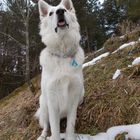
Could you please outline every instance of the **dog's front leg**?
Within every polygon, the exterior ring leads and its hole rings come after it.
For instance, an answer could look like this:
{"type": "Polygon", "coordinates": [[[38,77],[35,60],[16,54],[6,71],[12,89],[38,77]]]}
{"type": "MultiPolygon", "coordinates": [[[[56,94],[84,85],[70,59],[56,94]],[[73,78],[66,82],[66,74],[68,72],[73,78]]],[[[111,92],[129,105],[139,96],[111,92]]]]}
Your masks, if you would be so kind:
{"type": "Polygon", "coordinates": [[[76,140],[76,138],[74,132],[75,126],[76,114],[77,110],[77,106],[75,103],[70,110],[69,110],[67,118],[67,122],[66,135],[66,140],[76,140]]]}
{"type": "Polygon", "coordinates": [[[75,127],[76,116],[77,108],[78,104],[76,103],[74,103],[71,107],[68,112],[67,118],[67,122],[66,135],[66,140],[76,140],[76,137],[74,133],[75,127]]]}
{"type": "Polygon", "coordinates": [[[50,140],[60,140],[60,118],[59,105],[57,96],[56,91],[52,91],[50,92],[50,91],[48,92],[49,96],[48,104],[49,118],[51,130],[51,136],[50,140]]]}
{"type": "Polygon", "coordinates": [[[83,89],[83,83],[82,85],[81,81],[76,81],[79,79],[75,78],[77,79],[73,79],[69,86],[69,97],[68,108],[67,121],[66,136],[66,140],[76,140],[76,136],[74,130],[75,132],[75,125],[77,110],[78,105],[80,100],[81,100],[81,96],[84,96],[82,95],[83,89]]]}

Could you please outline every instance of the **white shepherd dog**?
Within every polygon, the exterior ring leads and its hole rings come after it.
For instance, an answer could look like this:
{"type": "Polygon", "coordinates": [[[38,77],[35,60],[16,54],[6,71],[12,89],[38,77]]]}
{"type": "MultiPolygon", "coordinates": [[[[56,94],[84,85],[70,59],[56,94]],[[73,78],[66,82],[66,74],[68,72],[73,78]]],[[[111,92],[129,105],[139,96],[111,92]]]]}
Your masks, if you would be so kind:
{"type": "Polygon", "coordinates": [[[67,120],[66,135],[65,140],[76,140],[76,137],[74,133],[76,115],[78,104],[82,101],[84,93],[82,66],[84,59],[84,53],[82,49],[79,44],[80,39],[81,37],[79,31],[79,25],[75,14],[75,10],[73,4],[71,0],[62,0],[58,6],[51,6],[44,1],[43,0],[39,0],[39,10],[41,23],[40,26],[40,34],[42,38],[42,42],[47,46],[41,53],[40,58],[40,63],[42,67],[41,94],[39,102],[40,106],[36,114],[36,116],[39,120],[40,125],[43,129],[41,136],[36,140],[46,140],[48,128],[48,124],[50,123],[51,133],[51,140],[60,140],[60,119],[67,116],[67,120]]]}

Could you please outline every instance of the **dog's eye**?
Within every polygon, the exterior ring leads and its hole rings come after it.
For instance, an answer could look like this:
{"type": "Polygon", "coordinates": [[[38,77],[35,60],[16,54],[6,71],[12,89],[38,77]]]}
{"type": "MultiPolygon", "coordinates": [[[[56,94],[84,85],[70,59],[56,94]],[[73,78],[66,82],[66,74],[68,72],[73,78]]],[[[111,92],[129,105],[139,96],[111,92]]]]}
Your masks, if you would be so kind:
{"type": "Polygon", "coordinates": [[[52,16],[54,12],[50,12],[49,15],[50,16],[52,16]]]}

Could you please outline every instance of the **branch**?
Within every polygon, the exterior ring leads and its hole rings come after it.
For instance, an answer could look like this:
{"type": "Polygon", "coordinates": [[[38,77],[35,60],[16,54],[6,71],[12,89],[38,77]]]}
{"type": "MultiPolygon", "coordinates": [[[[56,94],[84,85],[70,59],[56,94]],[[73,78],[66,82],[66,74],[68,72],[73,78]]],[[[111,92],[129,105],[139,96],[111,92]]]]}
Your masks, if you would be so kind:
{"type": "Polygon", "coordinates": [[[22,55],[24,56],[18,55],[8,54],[5,56],[15,57],[20,58],[24,58],[26,56],[22,55]]]}
{"type": "Polygon", "coordinates": [[[9,72],[0,72],[0,74],[4,75],[8,75],[20,77],[24,77],[26,75],[17,74],[9,72]]]}
{"type": "Polygon", "coordinates": [[[20,7],[19,3],[17,1],[19,0],[15,0],[18,8],[21,14],[24,21],[26,21],[25,16],[20,7]]]}
{"type": "Polygon", "coordinates": [[[10,7],[7,1],[3,0],[4,4],[8,6],[6,7],[10,8],[8,9],[12,11],[11,12],[20,20],[20,18],[10,7]]]}
{"type": "Polygon", "coordinates": [[[36,7],[36,4],[33,8],[33,9],[29,17],[29,21],[31,19],[34,13],[34,11],[36,7]]]}
{"type": "Polygon", "coordinates": [[[30,21],[29,20],[30,12],[30,7],[29,9],[30,5],[30,4],[29,0],[26,0],[27,6],[26,5],[27,9],[27,13],[26,22],[30,21]]]}
{"type": "Polygon", "coordinates": [[[19,45],[24,46],[24,44],[23,44],[17,40],[9,34],[7,34],[3,32],[0,31],[0,35],[1,34],[10,38],[19,44],[19,45]]]}
{"type": "Polygon", "coordinates": [[[6,85],[10,85],[21,84],[23,81],[19,82],[12,82],[14,83],[10,82],[12,83],[5,82],[2,84],[6,85]]]}

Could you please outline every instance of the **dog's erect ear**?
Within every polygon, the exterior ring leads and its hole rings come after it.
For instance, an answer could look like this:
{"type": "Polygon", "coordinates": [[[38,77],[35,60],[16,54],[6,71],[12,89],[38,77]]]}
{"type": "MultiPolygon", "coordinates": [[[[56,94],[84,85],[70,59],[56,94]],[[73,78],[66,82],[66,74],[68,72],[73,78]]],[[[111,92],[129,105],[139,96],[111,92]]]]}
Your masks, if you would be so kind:
{"type": "Polygon", "coordinates": [[[61,3],[65,6],[67,10],[70,10],[75,12],[74,6],[73,5],[72,0],[62,0],[61,3]]]}
{"type": "Polygon", "coordinates": [[[49,3],[48,5],[45,1],[42,0],[39,0],[38,4],[39,10],[40,18],[46,16],[48,14],[48,10],[50,6],[49,7],[49,3]]]}

